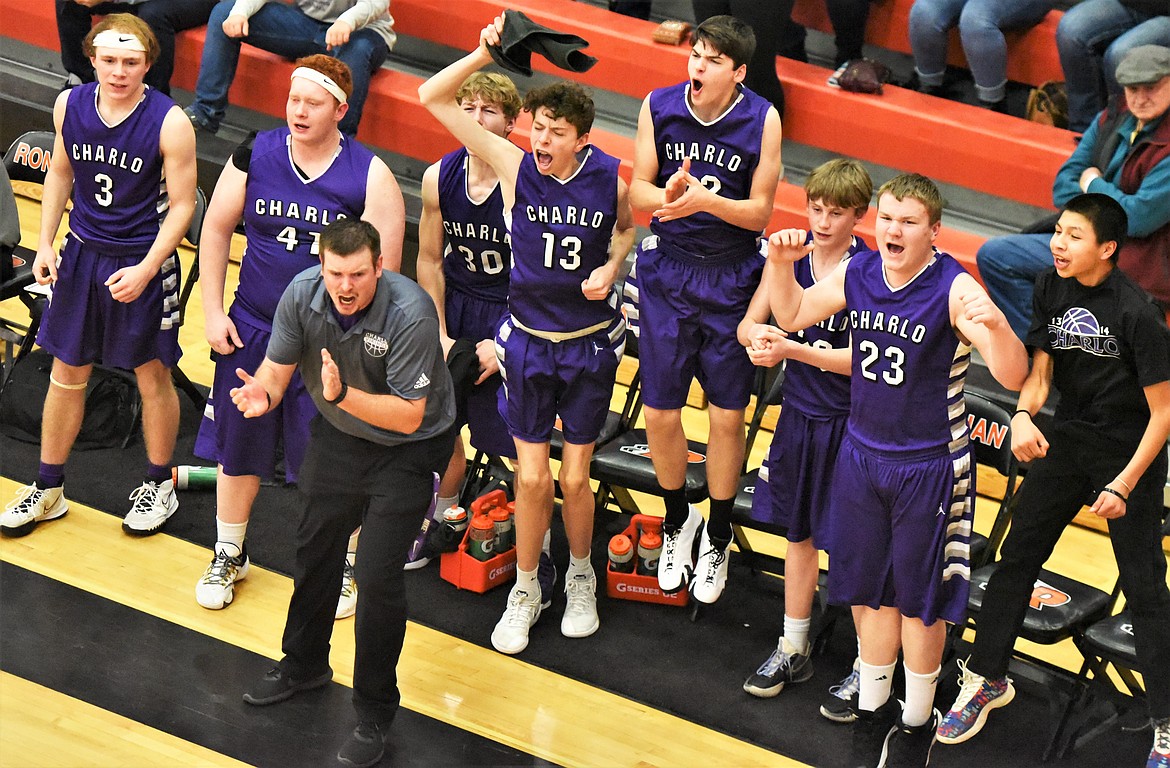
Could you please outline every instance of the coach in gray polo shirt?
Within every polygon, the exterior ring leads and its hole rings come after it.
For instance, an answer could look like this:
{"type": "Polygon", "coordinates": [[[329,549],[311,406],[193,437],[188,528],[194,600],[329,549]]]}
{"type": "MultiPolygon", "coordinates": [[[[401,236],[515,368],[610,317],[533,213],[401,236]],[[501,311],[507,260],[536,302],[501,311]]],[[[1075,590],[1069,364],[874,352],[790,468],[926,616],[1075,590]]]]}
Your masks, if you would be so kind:
{"type": "Polygon", "coordinates": [[[343,218],[321,231],[322,266],[296,276],[279,303],[265,360],[254,376],[238,369],[243,385],[231,391],[232,399],[247,417],[261,416],[279,402],[297,366],[321,414],[314,421],[298,485],[307,502],[298,530],[294,583],[282,644],[284,658],[243,696],[253,705],[271,704],[330,681],[329,645],[349,534],[362,525],[355,575],[362,588],[357,608],[353,698],[360,722],[337,756],[342,765],[367,766],[380,761],[400,699],[395,668],[402,647],[407,617],[403,565],[433,493],[433,474],[445,467],[453,446],[454,397],[439,340],[439,325],[433,301],[415,282],[382,268],[378,233],[368,222],[343,218]]]}

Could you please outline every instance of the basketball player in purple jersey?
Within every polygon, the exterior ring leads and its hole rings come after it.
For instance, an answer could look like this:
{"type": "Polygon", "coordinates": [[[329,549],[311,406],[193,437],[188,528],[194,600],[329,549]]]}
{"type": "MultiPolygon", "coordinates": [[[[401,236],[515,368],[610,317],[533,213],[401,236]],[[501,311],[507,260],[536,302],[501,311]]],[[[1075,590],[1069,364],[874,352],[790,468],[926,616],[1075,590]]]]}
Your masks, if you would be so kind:
{"type": "MultiPolygon", "coordinates": [[[[504,204],[498,176],[489,164],[463,147],[450,153],[427,169],[423,177],[417,272],[419,283],[436,302],[445,354],[457,338],[473,343],[479,362],[479,374],[467,402],[458,409],[457,428],[469,424],[473,445],[492,454],[515,458],[515,447],[498,412],[498,392],[502,382],[495,350],[495,334],[507,314],[507,299],[512,256],[511,239],[504,222],[504,204]]],[[[514,83],[503,74],[478,72],[468,77],[455,96],[459,106],[485,129],[504,139],[511,133],[523,104],[514,83]]],[[[438,511],[456,506],[466,469],[466,457],[462,437],[456,437],[455,449],[439,486],[438,511]]]]}
{"type": "Polygon", "coordinates": [[[68,507],[63,495],[64,467],[83,420],[87,383],[94,361],[134,371],[142,401],[142,424],[147,457],[146,481],[129,496],[134,504],[122,523],[127,534],[145,535],[157,532],[178,508],[169,471],[178,428],[179,406],[170,373],[181,354],[178,342],[178,245],[188,229],[196,202],[195,134],[180,109],[169,98],[142,82],[160,50],[147,24],[129,14],[111,14],[94,27],[83,43],[98,80],[61,93],[54,106],[55,146],[44,189],[39,244],[32,270],[39,284],[54,284],[54,297],[44,315],[37,341],[54,359],[43,415],[40,468],[36,482],[22,488],[0,517],[0,531],[9,536],[27,535],[39,522],[64,516],[68,507]],[[59,258],[53,243],[71,196],[70,230],[59,258]]]}
{"type": "Polygon", "coordinates": [[[243,142],[223,169],[207,212],[201,240],[201,285],[207,339],[217,358],[212,393],[196,444],[196,454],[218,463],[216,524],[217,536],[213,559],[194,588],[198,604],[216,610],[233,602],[235,582],[245,578],[250,564],[244,542],[252,508],[262,477],[274,477],[277,444],[283,442],[286,481],[295,482],[309,436],[309,423],[318,411],[296,373],[282,402],[262,417],[247,420],[224,394],[239,384],[235,369],[255,370],[264,359],[278,302],[292,279],[303,270],[319,265],[318,235],[326,225],[341,218],[362,218],[375,226],[382,238],[385,268],[399,270],[404,227],[404,201],[392,172],[369,149],[339,131],[338,124],[347,111],[352,82],[347,65],[332,57],[318,54],[300,59],[292,74],[286,106],[286,126],[259,133],[243,142]],[[248,241],[231,310],[224,312],[225,285],[231,238],[239,218],[243,217],[248,241]]]}
{"type": "Polygon", "coordinates": [[[650,92],[640,110],[630,196],[634,208],[653,212],[652,234],[639,245],[635,270],[639,284],[640,352],[647,435],[658,483],[665,490],[664,546],[658,569],[659,586],[668,593],[683,588],[688,571],[694,570],[693,597],[711,604],[721,595],[727,574],[726,556],[731,540],[731,514],[744,454],[744,415],[755,369],[737,338],[737,326],[745,315],[761,276],[760,236],[771,215],[780,171],[781,121],[771,104],[742,85],[756,41],[750,26],[731,16],[714,16],[701,23],[693,34],[687,82],[650,92]],[[686,501],[684,490],[688,451],[680,414],[695,376],[707,394],[710,425],[706,467],[711,519],[704,530],[697,569],[691,561],[692,544],[703,519],[686,501]]]}
{"type": "MultiPolygon", "coordinates": [[[[885,183],[878,192],[877,252],[858,253],[811,288],[801,288],[791,270],[775,269],[769,279],[772,310],[781,328],[802,329],[845,309],[849,318],[852,356],[850,412],[830,491],[829,600],[858,607],[857,626],[861,654],[860,677],[851,766],[875,766],[888,757],[891,765],[926,765],[939,716],[933,705],[947,622],[963,621],[967,606],[973,483],[962,390],[972,346],[979,350],[993,376],[1005,387],[1018,391],[1028,372],[1027,354],[1003,315],[971,275],[951,257],[934,249],[944,200],[932,181],[916,174],[902,174],[885,183]],[[906,695],[903,711],[889,693],[899,650],[905,655],[906,695]]],[[[769,240],[769,259],[780,265],[795,262],[812,250],[802,229],[777,231],[769,240]]]]}
{"type": "Polygon", "coordinates": [[[542,612],[542,600],[537,575],[542,544],[552,516],[553,479],[549,463],[549,442],[556,418],[560,415],[565,442],[559,477],[563,500],[562,511],[571,554],[565,587],[567,603],[560,630],[568,637],[586,637],[600,628],[596,607],[596,577],[590,562],[594,504],[588,480],[593,447],[608,412],[617,365],[624,348],[625,325],[618,310],[613,283],[632,244],[635,227],[625,184],[618,176],[618,161],[588,143],[594,113],[592,100],[575,83],[559,83],[527,93],[524,108],[533,115],[530,153],[483,127],[456,102],[455,94],[466,77],[492,62],[487,46],[498,45],[505,20],[502,15],[483,29],[477,49],[429,79],[418,91],[422,102],[468,150],[488,163],[499,177],[513,249],[508,316],[495,340],[505,382],[499,407],[515,443],[519,464],[516,475],[517,580],[503,615],[491,635],[494,648],[513,655],[527,648],[529,630],[542,612]]]}
{"type": "MultiPolygon", "coordinates": [[[[776,648],[742,686],[747,693],[766,698],[778,695],[787,684],[807,681],[813,674],[809,640],[813,600],[819,575],[819,550],[826,549],[830,528],[828,515],[831,475],[849,412],[850,373],[849,328],[847,313],[843,310],[790,337],[767,321],[771,314],[765,278],[739,331],[752,363],[769,367],[787,359],[781,413],[753,500],[752,518],[787,529],[783,631],[776,648]]],[[[869,174],[858,161],[838,158],[816,167],[805,182],[811,252],[793,265],[799,286],[809,289],[855,253],[871,250],[853,231],[867,212],[874,188],[869,174]]],[[[825,707],[826,716],[838,721],[851,719],[851,694],[856,694],[856,671],[852,671],[837,687],[825,707]]],[[[787,265],[770,265],[765,270],[787,269],[787,265]]]]}

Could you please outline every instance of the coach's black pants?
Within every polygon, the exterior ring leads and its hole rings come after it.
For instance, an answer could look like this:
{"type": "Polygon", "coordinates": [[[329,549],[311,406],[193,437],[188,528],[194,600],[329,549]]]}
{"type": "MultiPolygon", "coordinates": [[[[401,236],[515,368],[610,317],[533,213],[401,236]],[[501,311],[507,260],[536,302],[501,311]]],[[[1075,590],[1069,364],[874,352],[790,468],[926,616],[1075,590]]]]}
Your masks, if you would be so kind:
{"type": "Polygon", "coordinates": [[[327,669],[336,607],[339,598],[348,538],[358,526],[362,527],[355,573],[359,591],[355,626],[354,705],[361,721],[387,724],[393,719],[400,701],[395,668],[403,645],[407,615],[403,568],[409,546],[418,533],[433,492],[433,473],[445,467],[453,449],[453,433],[392,447],[381,446],[340,432],[318,415],[313,422],[309,445],[298,483],[307,503],[297,532],[294,583],[282,644],[282,668],[297,680],[315,676],[327,669]]]}
{"type": "MultiPolygon", "coordinates": [[[[1067,427],[1054,427],[1049,435],[1050,447],[1046,458],[1033,464],[1020,490],[1010,531],[1001,548],[1001,562],[989,582],[977,622],[977,632],[969,669],[991,679],[1005,676],[1014,643],[1026,616],[1035,580],[1062,533],[1085,503],[1091,503],[1104,486],[1114,479],[1130,457],[1110,446],[1106,435],[1077,432],[1067,427]]],[[[1146,686],[1151,715],[1156,718],[1170,717],[1170,591],[1166,586],[1167,560],[1162,548],[1163,487],[1166,477],[1167,459],[1164,451],[1145,473],[1130,495],[1125,516],[1107,522],[1126,603],[1132,612],[1137,655],[1146,686]]],[[[1109,585],[1094,585],[1109,590],[1109,585]]]]}

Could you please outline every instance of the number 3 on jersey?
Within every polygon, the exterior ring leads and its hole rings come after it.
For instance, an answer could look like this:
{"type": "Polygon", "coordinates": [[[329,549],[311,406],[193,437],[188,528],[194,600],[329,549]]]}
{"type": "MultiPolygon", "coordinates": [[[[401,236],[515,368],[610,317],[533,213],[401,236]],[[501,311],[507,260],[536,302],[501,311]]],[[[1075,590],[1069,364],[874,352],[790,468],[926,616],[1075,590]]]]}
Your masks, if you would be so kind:
{"type": "Polygon", "coordinates": [[[582,244],[580,238],[573,236],[567,236],[561,239],[560,245],[567,253],[559,258],[559,262],[555,263],[555,250],[556,246],[555,233],[545,232],[541,234],[545,242],[544,265],[547,269],[552,269],[559,263],[560,267],[568,271],[577,270],[581,265],[580,251],[582,244]]]}
{"type": "Polygon", "coordinates": [[[881,372],[881,379],[891,386],[899,386],[905,379],[903,367],[905,360],[905,353],[899,348],[895,346],[890,346],[886,348],[883,355],[877,344],[870,340],[863,340],[858,344],[858,349],[863,355],[860,367],[863,377],[876,382],[879,377],[876,370],[878,358],[883,356],[888,362],[888,368],[881,372]]]}
{"type": "MultiPolygon", "coordinates": [[[[295,227],[291,226],[286,226],[275,238],[283,244],[288,252],[292,252],[299,244],[295,227]]],[[[319,253],[319,232],[311,232],[312,244],[310,250],[310,255],[317,256],[319,253]]]]}

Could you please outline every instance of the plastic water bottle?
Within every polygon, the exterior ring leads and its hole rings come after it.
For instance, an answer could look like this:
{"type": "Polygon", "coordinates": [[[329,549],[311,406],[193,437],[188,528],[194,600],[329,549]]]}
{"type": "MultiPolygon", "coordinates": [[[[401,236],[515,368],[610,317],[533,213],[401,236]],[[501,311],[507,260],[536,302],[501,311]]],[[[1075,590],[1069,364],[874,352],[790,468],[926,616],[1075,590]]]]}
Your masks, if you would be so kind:
{"type": "Polygon", "coordinates": [[[500,506],[492,509],[489,513],[494,529],[494,553],[498,554],[514,547],[514,529],[511,511],[505,506],[500,506]]]}
{"type": "Polygon", "coordinates": [[[492,519],[487,515],[475,515],[470,524],[469,538],[467,552],[474,558],[481,561],[487,561],[495,555],[495,529],[492,519]]]}
{"type": "Polygon", "coordinates": [[[638,546],[637,573],[644,575],[656,575],[658,570],[658,562],[660,558],[663,544],[661,534],[653,530],[646,529],[642,532],[638,546]]]}
{"type": "Polygon", "coordinates": [[[175,488],[182,490],[215,490],[217,480],[217,467],[181,465],[172,468],[172,478],[175,488]]]}
{"type": "Polygon", "coordinates": [[[624,573],[632,573],[635,569],[635,563],[632,543],[629,537],[624,534],[618,534],[611,538],[608,551],[612,571],[624,573]]]}
{"type": "Polygon", "coordinates": [[[465,509],[458,506],[452,506],[442,513],[437,544],[441,552],[453,552],[457,550],[465,535],[468,525],[468,517],[465,509]]]}

